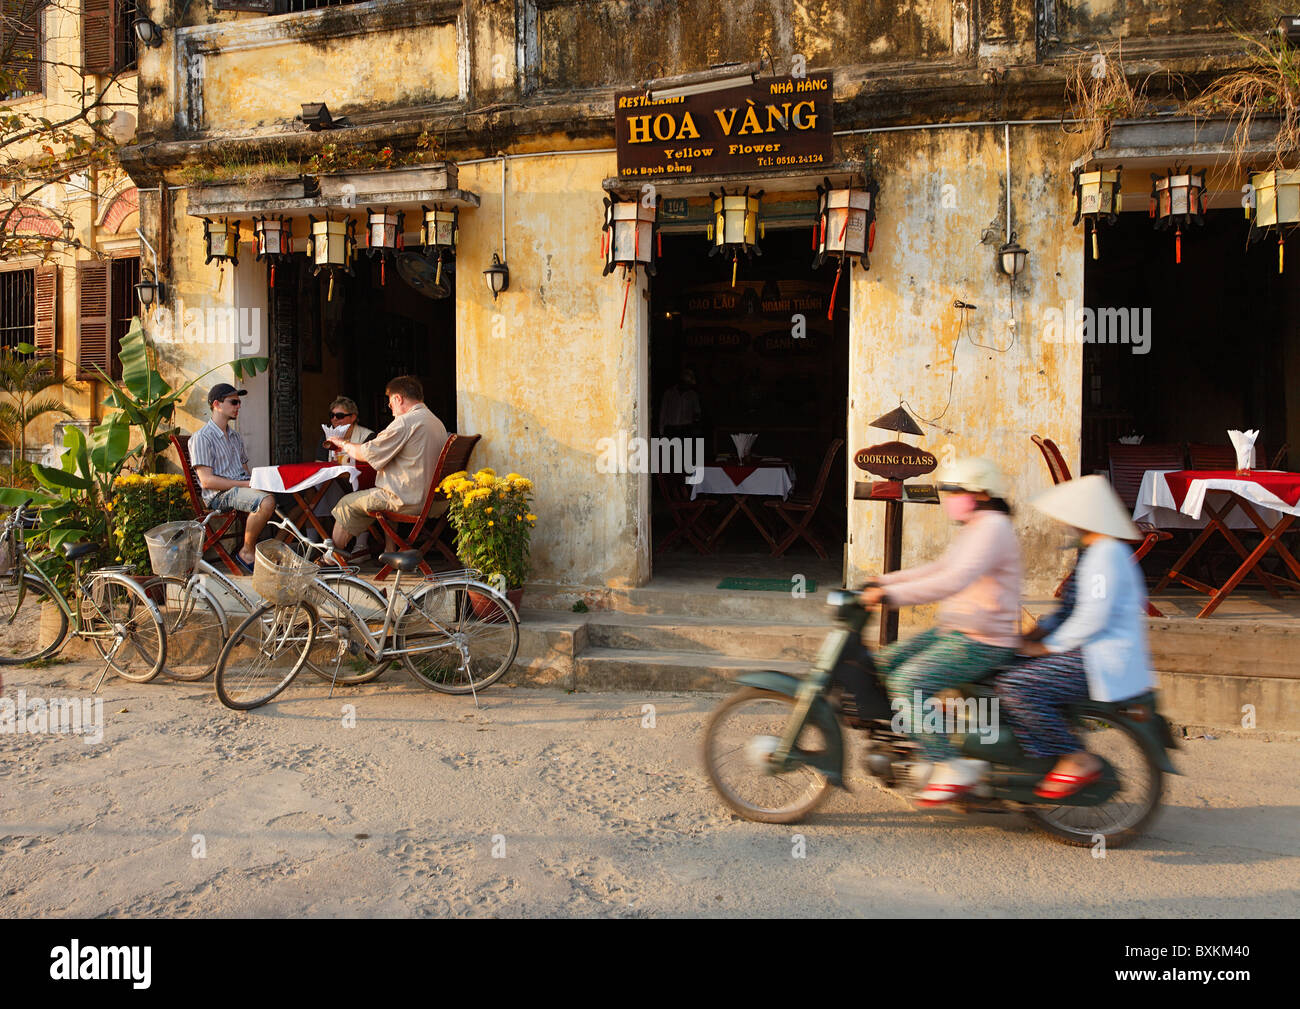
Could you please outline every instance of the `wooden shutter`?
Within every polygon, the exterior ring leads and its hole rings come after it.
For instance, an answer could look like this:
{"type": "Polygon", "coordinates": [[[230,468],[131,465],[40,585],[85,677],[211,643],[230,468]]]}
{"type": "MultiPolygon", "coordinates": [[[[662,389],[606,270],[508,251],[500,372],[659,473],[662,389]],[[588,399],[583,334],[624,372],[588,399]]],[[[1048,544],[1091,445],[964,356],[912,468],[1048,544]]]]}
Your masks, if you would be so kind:
{"type": "Polygon", "coordinates": [[[109,356],[111,325],[111,313],[110,262],[91,259],[77,263],[77,378],[83,380],[98,379],[98,374],[90,367],[95,364],[109,374],[111,363],[109,356]]]}
{"type": "Polygon", "coordinates": [[[59,279],[57,265],[48,264],[36,267],[35,286],[35,342],[38,357],[49,357],[54,355],[56,348],[59,279]]]}
{"type": "Polygon", "coordinates": [[[115,0],[83,0],[82,32],[83,54],[83,68],[85,73],[106,74],[113,71],[117,22],[115,15],[115,0]]]}
{"type": "Polygon", "coordinates": [[[26,0],[4,0],[3,9],[14,34],[11,43],[9,38],[4,38],[4,47],[9,56],[6,65],[20,80],[19,88],[24,92],[37,93],[42,90],[41,37],[45,6],[26,0]],[[18,56],[19,52],[27,55],[18,56]]]}

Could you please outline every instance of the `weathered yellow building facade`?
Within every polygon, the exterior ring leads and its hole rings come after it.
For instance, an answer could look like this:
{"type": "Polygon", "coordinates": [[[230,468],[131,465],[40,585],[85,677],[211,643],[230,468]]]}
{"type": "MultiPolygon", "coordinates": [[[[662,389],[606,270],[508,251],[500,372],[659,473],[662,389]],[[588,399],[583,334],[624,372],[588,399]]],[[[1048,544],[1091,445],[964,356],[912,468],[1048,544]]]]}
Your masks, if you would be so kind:
{"type": "MultiPolygon", "coordinates": [[[[653,576],[652,475],[601,473],[596,463],[601,438],[652,435],[650,311],[656,280],[639,274],[625,313],[623,283],[601,274],[602,199],[619,185],[613,95],[657,78],[763,58],[784,75],[796,62],[834,75],[834,164],[865,164],[881,186],[871,271],[852,270],[848,318],[846,447],[834,464],[845,472],[844,577],[853,584],[880,568],[883,508],[852,497],[855,451],[882,439],[867,424],[903,402],[925,423],[924,446],[941,458],[975,453],[995,459],[1010,473],[1017,502],[1049,481],[1031,434],[1054,438],[1073,467],[1080,465],[1085,383],[1084,346],[1043,340],[1041,322],[1048,308],[1085,304],[1084,231],[1072,226],[1071,165],[1086,154],[1066,119],[1065,80],[1071,65],[1120,40],[1130,75],[1170,70],[1200,80],[1231,65],[1236,44],[1222,4],[1057,0],[897,0],[685,2],[614,0],[382,0],[276,14],[221,11],[196,0],[177,24],[159,2],[145,5],[163,25],[163,45],[140,54],[140,135],[123,159],[142,192],[143,230],[158,253],[173,312],[250,309],[250,325],[223,342],[201,325],[162,347],[174,366],[191,374],[259,345],[275,354],[274,292],[250,247],[253,214],[286,214],[301,237],[311,216],[352,216],[364,233],[365,207],[404,207],[408,243],[419,224],[419,205],[445,200],[460,210],[451,333],[456,430],[484,436],[473,462],[525,473],[537,482],[534,581],[573,588],[641,585],[653,576]],[[328,173],[302,169],[328,143],[340,149],[411,151],[424,132],[460,170],[441,191],[384,179],[373,193],[331,195],[328,173]],[[205,263],[203,219],[240,219],[244,241],[238,266],[205,263]],[[1028,251],[1028,267],[1012,282],[994,263],[1010,230],[1028,251]],[[479,277],[497,252],[509,262],[510,287],[495,300],[479,277]],[[297,118],[302,104],[316,101],[347,123],[314,133],[297,118]]],[[[241,429],[257,464],[278,455],[275,383],[296,366],[286,364],[254,382],[241,429]]],[[[1031,590],[1053,586],[1064,563],[1046,523],[1022,508],[1017,512],[1031,590]]],[[[948,536],[938,508],[908,510],[902,563],[932,558],[948,536]]],[[[809,202],[825,172],[819,168],[723,181],[809,202]]],[[[1232,20],[1252,30],[1269,26],[1270,4],[1232,4],[1232,20]]],[[[658,184],[659,198],[702,201],[701,185],[668,177],[658,184]]],[[[320,409],[313,401],[295,421],[309,433],[320,409]]],[[[1125,190],[1145,210],[1145,180],[1125,190]]],[[[188,420],[197,426],[207,411],[195,401],[188,420]]]]}

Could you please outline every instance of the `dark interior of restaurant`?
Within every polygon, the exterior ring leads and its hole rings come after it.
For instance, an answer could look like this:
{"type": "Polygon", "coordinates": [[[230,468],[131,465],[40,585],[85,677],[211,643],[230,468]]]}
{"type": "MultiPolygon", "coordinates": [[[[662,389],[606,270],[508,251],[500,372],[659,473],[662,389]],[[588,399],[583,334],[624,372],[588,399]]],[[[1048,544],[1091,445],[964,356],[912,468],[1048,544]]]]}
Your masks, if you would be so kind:
{"type": "MultiPolygon", "coordinates": [[[[1123,213],[1115,226],[1100,226],[1100,260],[1085,251],[1085,303],[1090,308],[1150,309],[1149,352],[1134,353],[1134,344],[1084,344],[1082,473],[1107,471],[1107,446],[1121,436],[1141,434],[1144,443],[1195,443],[1229,446],[1228,429],[1258,429],[1257,455],[1262,469],[1289,441],[1289,469],[1300,460],[1300,287],[1294,281],[1300,262],[1293,262],[1279,275],[1276,234],[1246,247],[1247,225],[1240,210],[1210,210],[1203,225],[1183,228],[1181,264],[1175,262],[1175,232],[1157,231],[1145,213],[1123,213]]],[[[1287,257],[1300,256],[1300,244],[1287,257]]]]}
{"type": "MultiPolygon", "coordinates": [[[[343,394],[357,401],[360,424],[379,432],[391,421],[383,389],[389,379],[400,374],[415,374],[424,384],[426,403],[451,431],[456,425],[454,280],[449,269],[444,277],[453,294],[435,299],[422,294],[404,280],[390,257],[381,273],[379,261],[362,251],[354,258],[354,275],[336,273],[331,297],[327,272],[315,276],[305,261],[278,265],[276,286],[289,285],[296,322],[298,356],[296,378],[299,425],[298,458],[313,459],[322,435],[319,424],[328,422],[328,406],[335,397],[343,394]]],[[[290,396],[295,377],[287,374],[277,381],[277,395],[290,396]]]]}
{"type": "MultiPolygon", "coordinates": [[[[753,455],[788,460],[795,470],[795,495],[811,491],[831,441],[846,438],[848,381],[848,270],[838,288],[834,320],[826,319],[836,272],[830,264],[814,272],[808,229],[769,229],[759,244],[763,254],[739,262],[736,286],[731,285],[731,262],[721,254],[709,256],[710,243],[704,234],[663,235],[663,252],[651,285],[650,386],[653,434],[658,436],[664,394],[687,368],[694,373],[701,411],[698,435],[704,438],[706,461],[737,450],[730,437],[734,433],[754,433],[753,455]],[[796,336],[796,315],[804,316],[804,335],[796,336]]],[[[846,529],[844,448],[840,449],[825,486],[816,523],[833,558],[838,558],[846,529]]],[[[770,547],[747,521],[733,521],[714,545],[719,553],[767,553],[770,547]]],[[[674,522],[654,483],[655,540],[673,530],[674,522]]],[[[786,524],[759,500],[754,508],[774,534],[788,532],[786,524]]],[[[800,540],[789,549],[791,555],[811,554],[811,547],[800,540]]],[[[721,496],[713,512],[725,512],[732,502],[721,496]]],[[[683,542],[673,549],[691,551],[690,544],[683,542]]]]}

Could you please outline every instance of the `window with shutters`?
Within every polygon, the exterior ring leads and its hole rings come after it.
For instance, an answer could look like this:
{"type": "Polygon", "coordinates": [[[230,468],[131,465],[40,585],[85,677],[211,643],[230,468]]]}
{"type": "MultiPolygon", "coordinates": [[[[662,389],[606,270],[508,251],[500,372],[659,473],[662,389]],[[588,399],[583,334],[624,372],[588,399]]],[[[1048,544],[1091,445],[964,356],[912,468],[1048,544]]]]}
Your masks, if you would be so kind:
{"type": "Polygon", "coordinates": [[[114,378],[121,378],[121,363],[119,358],[122,339],[129,330],[136,312],[137,299],[134,288],[140,279],[140,260],[138,256],[114,258],[111,263],[110,326],[109,359],[111,367],[105,369],[114,378]]]}
{"type": "Polygon", "coordinates": [[[43,82],[41,54],[44,38],[43,23],[45,11],[50,0],[0,0],[0,63],[4,69],[4,81],[0,100],[8,101],[41,93],[43,82]]]}
{"type": "Polygon", "coordinates": [[[0,273],[0,347],[12,349],[19,344],[36,344],[36,293],[35,289],[36,273],[35,269],[15,269],[0,273]]]}
{"type": "Polygon", "coordinates": [[[111,366],[110,354],[112,307],[111,262],[98,260],[78,261],[76,268],[77,310],[77,359],[76,376],[80,381],[99,378],[95,365],[107,372],[111,366]]]}
{"type": "Polygon", "coordinates": [[[83,66],[86,73],[109,74],[135,69],[137,41],[132,27],[137,14],[137,0],[83,0],[82,25],[83,66]]]}

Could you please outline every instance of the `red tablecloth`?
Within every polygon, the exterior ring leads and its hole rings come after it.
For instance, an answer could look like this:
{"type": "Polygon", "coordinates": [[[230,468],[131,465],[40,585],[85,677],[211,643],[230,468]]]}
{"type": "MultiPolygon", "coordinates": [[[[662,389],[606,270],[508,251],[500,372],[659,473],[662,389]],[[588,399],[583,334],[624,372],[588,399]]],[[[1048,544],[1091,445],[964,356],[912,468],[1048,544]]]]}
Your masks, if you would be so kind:
{"type": "Polygon", "coordinates": [[[720,467],[737,486],[741,483],[759,467],[755,465],[721,464],[720,467]]]}
{"type": "Polygon", "coordinates": [[[1258,485],[1292,506],[1300,502],[1300,473],[1252,471],[1248,474],[1239,474],[1232,470],[1214,471],[1183,470],[1165,473],[1165,481],[1177,506],[1181,508],[1192,481],[1209,479],[1249,481],[1258,485]]]}

